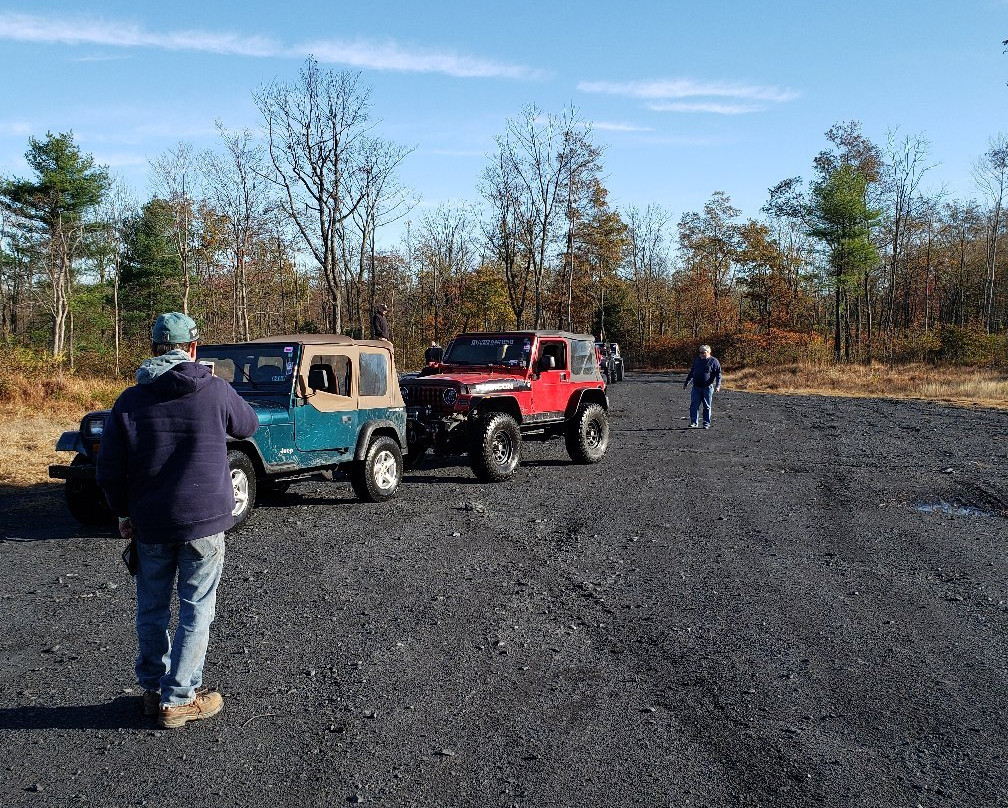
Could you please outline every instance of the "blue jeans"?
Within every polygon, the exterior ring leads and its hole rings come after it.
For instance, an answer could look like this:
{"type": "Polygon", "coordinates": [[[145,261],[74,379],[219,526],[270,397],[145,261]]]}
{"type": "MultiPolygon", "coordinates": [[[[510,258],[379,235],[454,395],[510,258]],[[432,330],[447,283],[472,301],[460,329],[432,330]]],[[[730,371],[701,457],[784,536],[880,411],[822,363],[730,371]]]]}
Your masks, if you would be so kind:
{"type": "Polygon", "coordinates": [[[162,705],[176,706],[193,702],[196,690],[202,683],[202,675],[209,638],[209,627],[215,616],[216,593],[223,567],[225,545],[223,532],[207,537],[183,543],[148,544],[138,541],[137,606],[136,627],[139,647],[135,668],[138,683],[147,690],[160,691],[162,705]],[[172,641],[168,631],[176,579],[179,603],[178,623],[172,641]]]}
{"type": "Polygon", "coordinates": [[[699,388],[694,384],[691,389],[690,414],[690,419],[691,423],[695,424],[699,423],[698,418],[702,404],[703,409],[704,425],[709,427],[711,418],[711,412],[713,393],[713,386],[699,388]]]}

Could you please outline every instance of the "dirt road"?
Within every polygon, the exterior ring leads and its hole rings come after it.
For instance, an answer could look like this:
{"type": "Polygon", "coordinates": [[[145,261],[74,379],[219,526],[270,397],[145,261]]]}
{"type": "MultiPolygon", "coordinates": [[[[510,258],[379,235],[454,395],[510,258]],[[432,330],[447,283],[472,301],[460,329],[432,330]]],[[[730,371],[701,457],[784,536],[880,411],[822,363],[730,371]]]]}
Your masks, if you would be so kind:
{"type": "Polygon", "coordinates": [[[1004,645],[1008,628],[1008,414],[922,403],[720,393],[711,431],[688,429],[681,377],[633,375],[611,388],[612,443],[607,458],[596,466],[572,466],[559,443],[529,445],[517,479],[502,485],[479,485],[465,466],[430,464],[408,474],[397,500],[383,505],[359,505],[346,483],[303,482],[277,503],[259,508],[244,531],[231,537],[205,679],[224,693],[226,710],[213,720],[175,732],[156,731],[140,714],[131,674],[133,592],[111,533],[81,529],[68,518],[56,488],[1,493],[0,541],[0,805],[300,805],[362,803],[396,805],[688,805],[971,806],[1008,804],[1008,654],[1004,645]]]}

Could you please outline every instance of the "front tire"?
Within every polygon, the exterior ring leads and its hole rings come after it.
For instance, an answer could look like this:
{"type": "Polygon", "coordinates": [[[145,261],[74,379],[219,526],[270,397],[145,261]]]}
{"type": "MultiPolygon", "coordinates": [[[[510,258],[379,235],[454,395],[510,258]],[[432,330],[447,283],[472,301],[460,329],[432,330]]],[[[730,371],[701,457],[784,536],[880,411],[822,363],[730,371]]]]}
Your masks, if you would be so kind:
{"type": "MultiPolygon", "coordinates": [[[[72,516],[83,525],[92,526],[102,526],[115,523],[115,517],[107,503],[104,493],[94,481],[85,479],[67,479],[65,483],[65,497],[68,508],[72,516]]],[[[82,455],[78,455],[71,461],[71,466],[91,465],[90,461],[82,455]]]]}
{"type": "Polygon", "coordinates": [[[369,502],[382,502],[394,497],[403,473],[403,457],[398,443],[389,436],[379,436],[372,440],[363,459],[358,461],[354,461],[349,476],[352,487],[359,499],[369,502]]]}
{"type": "Polygon", "coordinates": [[[520,461],[522,444],[521,434],[517,423],[513,417],[505,413],[495,413],[488,416],[476,433],[470,452],[470,465],[478,479],[488,482],[501,482],[513,476],[520,461]]]}
{"type": "Polygon", "coordinates": [[[234,524],[230,530],[235,530],[242,526],[248,519],[255,504],[257,489],[257,480],[255,470],[251,460],[247,454],[237,449],[228,451],[228,460],[235,501],[235,505],[232,514],[234,518],[234,524]]]}
{"type": "Polygon", "coordinates": [[[565,443],[569,455],[575,463],[584,464],[595,463],[602,459],[606,451],[609,438],[609,425],[607,413],[603,407],[598,404],[590,403],[579,406],[576,415],[568,424],[565,431],[565,443]]]}

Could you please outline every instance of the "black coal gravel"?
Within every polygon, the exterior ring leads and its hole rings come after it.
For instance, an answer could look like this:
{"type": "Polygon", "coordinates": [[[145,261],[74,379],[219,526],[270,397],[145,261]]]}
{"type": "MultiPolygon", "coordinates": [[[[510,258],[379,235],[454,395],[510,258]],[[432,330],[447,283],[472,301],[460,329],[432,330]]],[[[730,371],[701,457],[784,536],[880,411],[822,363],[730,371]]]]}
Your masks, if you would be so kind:
{"type": "Polygon", "coordinates": [[[711,431],[689,429],[681,376],[630,374],[610,388],[612,437],[608,455],[598,465],[572,466],[560,441],[528,445],[517,478],[501,485],[479,485],[466,465],[431,458],[407,475],[395,501],[361,505],[345,482],[307,481],[258,508],[243,531],[231,536],[204,680],[225,695],[222,714],[177,731],[161,731],[143,717],[132,676],[134,591],[112,531],[83,528],[70,519],[57,486],[0,490],[0,805],[412,805],[973,806],[1008,801],[1008,651],[1008,414],[932,403],[719,393],[711,431]]]}

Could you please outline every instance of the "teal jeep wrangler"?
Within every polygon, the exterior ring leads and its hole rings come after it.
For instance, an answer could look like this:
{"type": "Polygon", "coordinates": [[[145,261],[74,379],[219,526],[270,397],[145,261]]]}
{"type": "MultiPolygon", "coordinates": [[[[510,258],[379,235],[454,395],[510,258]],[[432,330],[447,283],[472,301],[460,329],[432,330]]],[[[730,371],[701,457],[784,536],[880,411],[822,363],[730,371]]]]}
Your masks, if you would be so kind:
{"type": "MultiPolygon", "coordinates": [[[[394,497],[402,476],[406,417],[390,342],[363,341],[333,334],[302,334],[265,338],[245,343],[197,345],[197,359],[230,384],[257,412],[260,426],[252,438],[230,442],[228,456],[235,497],[235,528],[246,522],[259,494],[284,492],[291,482],[325,472],[344,471],[359,499],[376,503],[394,497]]],[[[86,414],[78,431],[63,432],[56,449],[76,453],[70,465],[50,465],[49,477],[65,480],[66,500],[71,514],[85,525],[112,522],[112,515],[95,480],[95,462],[108,410],[86,414]]]]}

